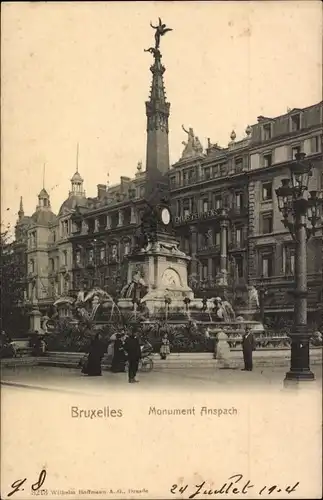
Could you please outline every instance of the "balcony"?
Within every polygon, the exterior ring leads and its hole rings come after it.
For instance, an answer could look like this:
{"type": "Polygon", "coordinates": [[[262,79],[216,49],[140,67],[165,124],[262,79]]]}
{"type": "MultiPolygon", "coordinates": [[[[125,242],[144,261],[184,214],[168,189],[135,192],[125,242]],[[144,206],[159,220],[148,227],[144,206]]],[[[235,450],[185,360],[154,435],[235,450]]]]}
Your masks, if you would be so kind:
{"type": "Polygon", "coordinates": [[[204,246],[202,247],[197,250],[197,254],[200,256],[204,255],[217,254],[220,252],[220,245],[218,244],[214,244],[216,245],[212,245],[204,246]]]}
{"type": "Polygon", "coordinates": [[[228,215],[230,219],[233,219],[239,217],[247,217],[248,215],[248,207],[236,207],[238,206],[229,208],[229,210],[228,215]]]}
{"type": "Polygon", "coordinates": [[[246,249],[246,242],[244,241],[233,241],[235,242],[231,242],[228,246],[228,250],[232,252],[244,250],[246,249]]]}

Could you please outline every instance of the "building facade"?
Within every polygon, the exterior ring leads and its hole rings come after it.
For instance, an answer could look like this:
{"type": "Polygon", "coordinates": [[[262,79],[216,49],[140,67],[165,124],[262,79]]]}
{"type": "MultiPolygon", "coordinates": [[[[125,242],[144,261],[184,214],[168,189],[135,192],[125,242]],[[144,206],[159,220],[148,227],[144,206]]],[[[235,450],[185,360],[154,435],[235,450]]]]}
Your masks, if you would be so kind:
{"type": "MultiPolygon", "coordinates": [[[[304,152],[313,164],[313,175],[310,180],[310,189],[323,190],[322,169],[322,102],[303,109],[294,109],[283,115],[272,118],[260,116],[256,124],[247,127],[245,137],[237,142],[234,130],[226,147],[221,147],[209,141],[205,152],[192,129],[184,130],[187,135],[182,156],[168,171],[174,224],[181,250],[191,256],[189,267],[189,284],[197,296],[214,296],[216,281],[221,265],[221,232],[225,226],[228,252],[227,265],[228,283],[235,306],[242,307],[247,288],[254,285],[261,295],[265,316],[271,318],[293,315],[293,296],[289,293],[294,287],[295,252],[292,237],[282,223],[275,191],[288,174],[288,169],[297,152],[304,152]],[[223,217],[219,208],[226,208],[227,217],[223,217]]],[[[26,245],[26,303],[37,303],[41,310],[45,310],[62,295],[75,294],[81,289],[99,286],[116,297],[127,280],[127,256],[133,248],[145,203],[145,186],[146,174],[140,162],[133,178],[121,177],[119,185],[98,184],[96,197],[86,197],[81,174],[77,170],[71,180],[71,190],[56,216],[52,211],[48,193],[44,189],[40,192],[35,213],[29,218],[21,214],[17,223],[17,243],[26,245]]],[[[308,244],[309,321],[322,322],[322,226],[308,244]]]]}

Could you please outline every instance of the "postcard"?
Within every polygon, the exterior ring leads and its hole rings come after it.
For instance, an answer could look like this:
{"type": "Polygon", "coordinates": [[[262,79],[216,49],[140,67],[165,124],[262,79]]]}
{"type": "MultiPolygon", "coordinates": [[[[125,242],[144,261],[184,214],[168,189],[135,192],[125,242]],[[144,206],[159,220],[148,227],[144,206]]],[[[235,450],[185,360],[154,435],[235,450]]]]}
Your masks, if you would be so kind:
{"type": "Polygon", "coordinates": [[[240,2],[79,2],[2,2],[1,293],[1,498],[14,500],[35,498],[124,500],[133,499],[297,499],[322,498],[322,253],[323,181],[322,170],[322,9],[320,1],[240,2]]]}

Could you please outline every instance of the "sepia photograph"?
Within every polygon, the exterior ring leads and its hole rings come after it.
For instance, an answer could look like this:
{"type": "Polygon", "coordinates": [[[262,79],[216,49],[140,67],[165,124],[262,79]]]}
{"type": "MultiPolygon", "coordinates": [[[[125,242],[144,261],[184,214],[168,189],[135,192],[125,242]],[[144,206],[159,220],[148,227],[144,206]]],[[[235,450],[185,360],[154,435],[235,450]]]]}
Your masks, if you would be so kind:
{"type": "Polygon", "coordinates": [[[72,499],[313,498],[322,498],[322,363],[323,329],[322,6],[318,0],[301,1],[119,2],[3,2],[1,27],[1,427],[1,498],[27,499],[36,495],[72,499]]]}

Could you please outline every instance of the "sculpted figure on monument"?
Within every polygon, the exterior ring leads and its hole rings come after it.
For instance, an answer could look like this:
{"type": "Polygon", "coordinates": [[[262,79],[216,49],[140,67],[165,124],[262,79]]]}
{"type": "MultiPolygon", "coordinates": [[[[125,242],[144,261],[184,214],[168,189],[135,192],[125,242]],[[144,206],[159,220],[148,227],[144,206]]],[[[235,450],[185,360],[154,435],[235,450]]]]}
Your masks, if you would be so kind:
{"type": "Polygon", "coordinates": [[[161,18],[159,18],[159,23],[157,26],[153,26],[152,23],[150,23],[151,27],[156,30],[155,33],[155,49],[158,49],[160,45],[160,37],[162,36],[169,31],[172,31],[172,29],[168,28],[166,28],[166,24],[163,24],[161,20],[161,18]]]}
{"type": "Polygon", "coordinates": [[[203,152],[203,147],[198,137],[194,135],[194,130],[190,127],[188,132],[182,124],[182,127],[185,133],[187,133],[188,137],[187,138],[187,142],[183,141],[182,143],[185,147],[182,154],[182,158],[187,158],[202,154],[203,152]]]}
{"type": "Polygon", "coordinates": [[[144,49],[144,52],[148,52],[152,54],[156,58],[160,58],[161,56],[160,51],[157,49],[151,47],[148,49],[144,49]]]}

